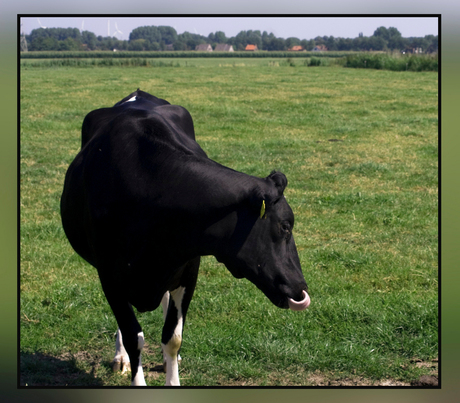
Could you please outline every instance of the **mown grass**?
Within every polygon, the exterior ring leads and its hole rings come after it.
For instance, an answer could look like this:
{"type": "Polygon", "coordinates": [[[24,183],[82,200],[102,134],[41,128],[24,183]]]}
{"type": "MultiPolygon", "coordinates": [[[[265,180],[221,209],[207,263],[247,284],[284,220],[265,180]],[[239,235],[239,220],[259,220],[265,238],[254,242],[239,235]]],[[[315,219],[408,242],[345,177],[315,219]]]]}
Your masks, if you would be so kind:
{"type": "MultiPolygon", "coordinates": [[[[96,271],[75,254],[66,240],[60,223],[59,203],[65,171],[79,149],[81,122],[88,111],[111,105],[138,88],[187,108],[193,116],[198,141],[212,159],[248,174],[266,177],[272,169],[282,170],[290,180],[285,194],[296,216],[294,235],[313,304],[303,313],[276,309],[248,280],[237,280],[211,256],[203,259],[198,282],[185,327],[180,370],[182,385],[311,385],[318,376],[337,381],[359,377],[378,384],[390,379],[408,383],[430,370],[414,364],[418,360],[429,362],[438,356],[438,243],[437,74],[319,67],[294,68],[288,63],[270,63],[259,59],[231,61],[218,59],[195,59],[177,68],[126,67],[22,69],[21,74],[21,221],[20,316],[21,385],[129,385],[129,378],[110,371],[117,325],[102,292],[96,271]]],[[[148,343],[143,359],[149,385],[164,385],[164,375],[159,370],[162,317],[161,310],[138,315],[148,343]]]]}

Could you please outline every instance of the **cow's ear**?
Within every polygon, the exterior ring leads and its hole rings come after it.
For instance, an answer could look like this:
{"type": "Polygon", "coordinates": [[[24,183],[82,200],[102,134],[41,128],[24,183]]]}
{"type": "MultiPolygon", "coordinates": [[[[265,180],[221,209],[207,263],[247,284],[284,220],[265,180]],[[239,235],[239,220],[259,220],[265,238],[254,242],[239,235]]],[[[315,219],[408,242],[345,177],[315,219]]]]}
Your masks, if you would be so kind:
{"type": "Polygon", "coordinates": [[[274,171],[270,175],[265,178],[265,180],[268,186],[256,186],[252,191],[248,200],[252,211],[262,219],[266,217],[266,209],[268,209],[278,201],[283,195],[284,190],[287,184],[287,178],[283,173],[274,171]]]}
{"type": "Polygon", "coordinates": [[[286,177],[282,172],[272,171],[272,173],[265,179],[268,181],[273,183],[276,189],[278,194],[277,193],[278,198],[283,194],[284,190],[286,187],[288,182],[286,177]]]}

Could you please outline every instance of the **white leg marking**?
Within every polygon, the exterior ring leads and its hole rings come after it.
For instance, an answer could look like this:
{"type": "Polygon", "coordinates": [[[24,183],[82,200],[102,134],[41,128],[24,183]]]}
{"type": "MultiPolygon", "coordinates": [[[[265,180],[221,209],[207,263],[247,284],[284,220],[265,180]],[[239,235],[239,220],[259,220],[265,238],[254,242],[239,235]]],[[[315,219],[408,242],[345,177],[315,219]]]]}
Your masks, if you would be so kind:
{"type": "Polygon", "coordinates": [[[130,365],[130,360],[128,355],[124,347],[123,342],[122,335],[119,327],[117,331],[116,342],[116,350],[114,358],[112,363],[113,365],[113,371],[115,372],[121,369],[123,374],[124,373],[131,370],[130,365]]]}
{"type": "Polygon", "coordinates": [[[167,313],[169,304],[170,293],[167,291],[163,296],[161,302],[163,313],[163,318],[165,321],[167,313]]]}
{"type": "Polygon", "coordinates": [[[138,335],[138,340],[139,360],[138,369],[136,375],[131,384],[133,386],[146,386],[146,382],[145,381],[142,367],[141,354],[142,349],[144,345],[144,336],[143,332],[139,332],[138,335]]]}
{"type": "MultiPolygon", "coordinates": [[[[161,302],[163,313],[163,318],[165,322],[167,314],[167,313],[169,305],[170,294],[168,290],[163,296],[161,302]]],[[[163,362],[164,372],[167,372],[166,355],[163,348],[162,347],[163,357],[163,362]]],[[[182,361],[181,360],[181,358],[179,354],[178,356],[178,362],[182,361]]]]}
{"type": "Polygon", "coordinates": [[[182,335],[183,321],[181,305],[185,291],[185,287],[180,287],[170,293],[173,301],[178,312],[177,317],[177,324],[175,329],[173,335],[165,346],[162,342],[162,347],[166,363],[166,386],[180,386],[178,364],[178,353],[182,340],[182,335]]]}

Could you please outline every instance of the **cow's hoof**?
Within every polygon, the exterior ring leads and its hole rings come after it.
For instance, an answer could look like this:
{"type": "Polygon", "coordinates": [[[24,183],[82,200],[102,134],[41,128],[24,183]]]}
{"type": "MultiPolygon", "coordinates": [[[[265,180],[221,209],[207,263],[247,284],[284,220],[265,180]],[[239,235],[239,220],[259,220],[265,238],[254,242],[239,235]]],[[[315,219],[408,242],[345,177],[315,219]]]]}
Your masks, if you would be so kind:
{"type": "Polygon", "coordinates": [[[112,368],[113,372],[117,372],[120,371],[121,367],[121,362],[117,361],[113,361],[112,364],[112,368]]]}
{"type": "Polygon", "coordinates": [[[112,364],[112,368],[113,372],[117,372],[121,370],[122,374],[127,373],[125,372],[131,371],[130,362],[117,361],[113,361],[112,364]]]}

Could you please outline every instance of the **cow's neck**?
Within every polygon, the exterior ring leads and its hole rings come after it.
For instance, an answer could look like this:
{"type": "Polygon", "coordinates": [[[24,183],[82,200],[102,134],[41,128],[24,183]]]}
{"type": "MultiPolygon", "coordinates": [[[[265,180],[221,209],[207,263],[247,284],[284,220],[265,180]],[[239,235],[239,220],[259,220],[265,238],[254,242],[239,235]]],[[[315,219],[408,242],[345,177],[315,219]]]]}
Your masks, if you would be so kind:
{"type": "Polygon", "coordinates": [[[205,182],[196,182],[195,203],[190,204],[194,210],[194,214],[199,214],[202,225],[200,236],[200,254],[218,256],[225,244],[232,236],[237,225],[241,224],[242,219],[249,224],[249,221],[256,221],[258,217],[257,211],[251,213],[251,203],[256,195],[262,193],[267,184],[264,179],[238,172],[211,161],[201,166],[200,170],[206,173],[205,182]]]}

